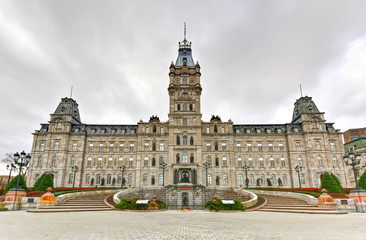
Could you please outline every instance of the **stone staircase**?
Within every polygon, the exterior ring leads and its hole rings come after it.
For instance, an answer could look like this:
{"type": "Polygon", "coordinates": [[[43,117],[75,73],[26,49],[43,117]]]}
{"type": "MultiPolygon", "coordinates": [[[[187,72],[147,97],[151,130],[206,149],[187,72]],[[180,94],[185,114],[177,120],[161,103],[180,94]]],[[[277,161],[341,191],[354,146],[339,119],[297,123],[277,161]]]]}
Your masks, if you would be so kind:
{"type": "Polygon", "coordinates": [[[341,212],[331,208],[320,207],[319,205],[310,205],[305,201],[298,199],[286,197],[269,195],[261,194],[257,194],[267,200],[267,204],[263,207],[257,210],[258,211],[276,212],[297,213],[320,214],[344,214],[348,212],[341,212]]]}
{"type": "Polygon", "coordinates": [[[39,213],[44,212],[70,212],[91,211],[104,211],[113,210],[113,208],[111,208],[105,204],[104,199],[105,199],[110,195],[99,195],[97,196],[92,196],[76,198],[71,199],[59,204],[53,205],[55,206],[45,207],[41,207],[37,209],[29,209],[28,212],[35,212],[39,213]]]}

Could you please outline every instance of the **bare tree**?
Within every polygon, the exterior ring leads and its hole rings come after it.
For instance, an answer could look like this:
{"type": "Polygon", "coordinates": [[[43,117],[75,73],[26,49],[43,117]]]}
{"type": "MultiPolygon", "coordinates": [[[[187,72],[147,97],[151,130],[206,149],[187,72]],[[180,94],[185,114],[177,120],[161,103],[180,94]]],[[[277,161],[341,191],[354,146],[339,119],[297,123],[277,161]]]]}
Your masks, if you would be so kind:
{"type": "MultiPolygon", "coordinates": [[[[2,163],[6,164],[10,167],[14,166],[16,167],[12,170],[19,173],[19,166],[15,165],[15,163],[14,154],[8,153],[6,153],[4,158],[0,160],[2,163]]],[[[28,166],[26,166],[20,169],[20,173],[24,178],[27,174],[29,169],[29,163],[28,166]]]]}

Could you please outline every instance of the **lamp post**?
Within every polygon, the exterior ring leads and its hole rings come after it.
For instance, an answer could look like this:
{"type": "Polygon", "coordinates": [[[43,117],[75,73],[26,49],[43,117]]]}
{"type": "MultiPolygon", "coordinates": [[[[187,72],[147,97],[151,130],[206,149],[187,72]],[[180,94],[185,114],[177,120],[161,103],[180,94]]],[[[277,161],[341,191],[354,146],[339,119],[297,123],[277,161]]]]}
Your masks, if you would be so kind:
{"type": "Polygon", "coordinates": [[[73,181],[73,189],[75,184],[76,171],[77,173],[79,169],[78,166],[75,165],[71,167],[73,174],[74,172],[73,181]]]}
{"type": "Polygon", "coordinates": [[[300,173],[302,170],[302,166],[297,165],[295,168],[295,170],[297,173],[298,174],[299,188],[301,188],[300,173]]]}
{"type": "Polygon", "coordinates": [[[16,170],[16,166],[12,163],[11,162],[9,166],[9,163],[6,167],[8,171],[10,168],[10,171],[7,184],[9,184],[11,178],[11,174],[13,170],[16,170]]]}
{"type": "Polygon", "coordinates": [[[211,166],[211,164],[206,161],[203,165],[206,170],[206,188],[208,185],[208,168],[212,167],[211,166]]]}
{"type": "Polygon", "coordinates": [[[119,166],[118,168],[121,172],[121,176],[122,174],[121,179],[121,187],[122,189],[124,184],[123,179],[123,174],[125,171],[126,167],[123,165],[124,166],[119,166]]]}
{"type": "Polygon", "coordinates": [[[243,170],[245,173],[245,182],[246,188],[248,188],[249,180],[247,176],[248,170],[249,170],[249,166],[245,165],[243,166],[243,170]]]}
{"type": "Polygon", "coordinates": [[[164,171],[167,166],[168,165],[164,162],[160,163],[160,166],[159,166],[162,170],[163,168],[163,185],[164,187],[164,182],[165,176],[164,175],[164,171]]]}
{"type": "Polygon", "coordinates": [[[355,182],[356,186],[355,190],[358,190],[359,188],[359,186],[357,180],[357,171],[356,166],[360,164],[361,160],[361,155],[357,153],[356,155],[354,152],[350,152],[350,153],[345,155],[343,158],[344,161],[347,166],[350,165],[352,166],[354,173],[355,182]]]}
{"type": "Polygon", "coordinates": [[[15,196],[14,198],[13,211],[15,207],[15,202],[17,198],[17,192],[20,191],[24,191],[24,189],[23,188],[19,188],[20,180],[22,169],[22,168],[27,166],[29,163],[31,159],[31,155],[29,154],[27,154],[23,151],[19,154],[17,151],[14,155],[14,165],[12,163],[12,168],[13,166],[16,168],[15,164],[16,165],[18,165],[19,169],[19,171],[17,183],[15,190],[15,196]]]}

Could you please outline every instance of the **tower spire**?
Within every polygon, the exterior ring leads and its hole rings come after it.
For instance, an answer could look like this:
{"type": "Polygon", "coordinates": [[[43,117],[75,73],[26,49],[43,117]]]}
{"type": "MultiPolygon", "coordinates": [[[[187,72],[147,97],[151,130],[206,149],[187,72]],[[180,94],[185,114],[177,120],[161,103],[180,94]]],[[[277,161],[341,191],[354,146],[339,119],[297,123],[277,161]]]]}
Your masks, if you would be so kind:
{"type": "Polygon", "coordinates": [[[186,40],[186,22],[184,22],[184,40],[186,40]]]}
{"type": "Polygon", "coordinates": [[[301,83],[300,85],[300,89],[301,97],[303,97],[302,88],[301,83]]]}

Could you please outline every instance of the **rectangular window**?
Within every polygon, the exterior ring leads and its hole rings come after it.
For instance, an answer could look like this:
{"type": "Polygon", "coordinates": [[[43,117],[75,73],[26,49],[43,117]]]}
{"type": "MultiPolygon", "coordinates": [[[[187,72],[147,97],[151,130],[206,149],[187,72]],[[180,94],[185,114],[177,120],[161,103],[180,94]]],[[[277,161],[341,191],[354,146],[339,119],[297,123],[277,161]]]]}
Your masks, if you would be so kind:
{"type": "Polygon", "coordinates": [[[274,158],[270,158],[270,166],[271,168],[275,168],[275,163],[274,158]]]}
{"type": "Polygon", "coordinates": [[[71,157],[70,164],[70,166],[75,166],[75,157],[71,157]]]}
{"type": "Polygon", "coordinates": [[[226,143],[222,143],[222,151],[226,151],[226,143]]]}
{"type": "Polygon", "coordinates": [[[258,151],[263,151],[263,147],[262,144],[258,144],[258,151]]]}
{"type": "Polygon", "coordinates": [[[100,158],[102,157],[98,158],[97,165],[97,167],[102,167],[102,158],[100,158]]]}
{"type": "Polygon", "coordinates": [[[129,158],[129,167],[132,168],[133,166],[133,158],[131,158],[133,157],[129,158]]]}
{"type": "Polygon", "coordinates": [[[110,144],[109,145],[109,151],[112,152],[113,152],[114,144],[112,143],[110,144]]]}
{"type": "Polygon", "coordinates": [[[145,142],[144,144],[145,148],[148,148],[149,146],[149,142],[145,142]]]}
{"type": "Polygon", "coordinates": [[[164,134],[164,128],[162,126],[160,129],[160,133],[163,134],[164,134]]]}
{"type": "Polygon", "coordinates": [[[101,175],[99,174],[97,174],[96,180],[96,184],[100,184],[101,180],[101,175]]]}
{"type": "Polygon", "coordinates": [[[211,151],[211,144],[212,143],[208,142],[206,143],[207,151],[211,151]]]}
{"type": "Polygon", "coordinates": [[[40,151],[44,151],[44,149],[45,143],[43,142],[41,142],[39,148],[40,151]]]}
{"type": "Polygon", "coordinates": [[[333,158],[333,161],[334,167],[339,167],[338,159],[335,155],[333,158]]]}
{"type": "Polygon", "coordinates": [[[130,151],[134,151],[134,144],[130,144],[130,151]]]}
{"type": "Polygon", "coordinates": [[[237,145],[237,151],[241,151],[241,144],[239,143],[237,143],[236,147],[237,145]]]}
{"type": "Polygon", "coordinates": [[[331,151],[335,151],[336,150],[335,145],[335,144],[336,143],[332,142],[331,141],[330,146],[331,151]]]}
{"type": "Polygon", "coordinates": [[[113,162],[113,158],[111,156],[108,160],[108,167],[112,167],[113,162]]]}
{"type": "Polygon", "coordinates": [[[303,161],[301,156],[299,156],[298,159],[298,163],[300,167],[303,167],[303,161]]]}
{"type": "Polygon", "coordinates": [[[242,162],[242,158],[240,156],[238,159],[238,167],[242,167],[243,166],[242,162]]]}
{"type": "Polygon", "coordinates": [[[316,157],[318,158],[318,165],[319,167],[323,167],[323,161],[321,156],[316,157]]]}
{"type": "Polygon", "coordinates": [[[77,143],[73,143],[72,147],[72,151],[76,151],[77,149],[77,143]]]}
{"type": "Polygon", "coordinates": [[[144,160],[144,166],[147,167],[148,167],[148,157],[145,157],[144,160]]]}
{"type": "Polygon", "coordinates": [[[225,157],[223,157],[223,166],[227,166],[227,158],[225,157]]]}
{"type": "Polygon", "coordinates": [[[124,148],[124,144],[122,142],[119,146],[119,151],[122,152],[123,152],[124,148]]]}
{"type": "Polygon", "coordinates": [[[316,150],[320,150],[321,149],[320,142],[321,141],[317,141],[316,140],[315,145],[316,150]]]}
{"type": "Polygon", "coordinates": [[[86,176],[85,180],[88,185],[90,182],[90,174],[86,174],[86,176]]]}
{"type": "Polygon", "coordinates": [[[184,118],[182,119],[183,123],[184,126],[188,125],[188,121],[187,118],[184,118]]]}
{"type": "Polygon", "coordinates": [[[87,167],[91,167],[92,162],[92,158],[90,157],[88,157],[87,162],[87,167]]]}
{"type": "Polygon", "coordinates": [[[296,142],[296,150],[301,150],[301,143],[300,142],[296,142]]]}
{"type": "Polygon", "coordinates": [[[263,158],[259,158],[259,160],[260,168],[264,168],[264,159],[263,158]]]}
{"type": "Polygon", "coordinates": [[[122,156],[121,158],[120,156],[118,159],[118,166],[122,166],[123,160],[122,156]]]}
{"type": "Polygon", "coordinates": [[[56,141],[54,143],[54,150],[59,150],[59,143],[60,142],[56,141]]]}
{"type": "Polygon", "coordinates": [[[225,133],[225,127],[221,127],[221,133],[225,133]]]}
{"type": "Polygon", "coordinates": [[[286,167],[285,158],[281,157],[280,161],[281,159],[281,167],[286,167]]]}
{"type": "Polygon", "coordinates": [[[56,156],[53,156],[52,158],[51,167],[55,167],[56,165],[56,156]]]}
{"type": "Polygon", "coordinates": [[[188,143],[187,144],[188,140],[188,137],[187,136],[183,136],[183,145],[187,145],[188,143]]]}
{"type": "Polygon", "coordinates": [[[253,168],[253,159],[252,158],[248,158],[248,163],[249,167],[253,168]]]}
{"type": "Polygon", "coordinates": [[[208,127],[206,127],[206,133],[210,133],[210,128],[208,127]]]}
{"type": "Polygon", "coordinates": [[[99,146],[99,150],[100,152],[103,151],[103,143],[100,143],[99,146]]]}
{"type": "Polygon", "coordinates": [[[305,184],[305,179],[304,174],[300,174],[300,180],[301,184],[305,184]]]}
{"type": "Polygon", "coordinates": [[[269,144],[268,145],[268,151],[274,151],[273,144],[271,143],[269,144]]]}
{"type": "Polygon", "coordinates": [[[164,143],[162,141],[159,146],[160,151],[164,151],[164,143]]]}
{"type": "Polygon", "coordinates": [[[145,129],[145,133],[148,134],[149,132],[149,127],[146,127],[145,129]]]}
{"type": "Polygon", "coordinates": [[[247,144],[247,149],[248,151],[252,151],[252,144],[247,144]]]}
{"type": "Polygon", "coordinates": [[[280,151],[284,151],[284,147],[283,143],[279,143],[279,149],[280,151]]]}
{"type": "Polygon", "coordinates": [[[89,151],[93,151],[93,148],[94,144],[93,143],[89,143],[89,151]]]}

